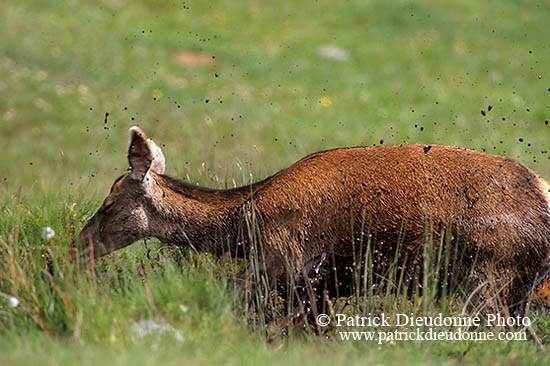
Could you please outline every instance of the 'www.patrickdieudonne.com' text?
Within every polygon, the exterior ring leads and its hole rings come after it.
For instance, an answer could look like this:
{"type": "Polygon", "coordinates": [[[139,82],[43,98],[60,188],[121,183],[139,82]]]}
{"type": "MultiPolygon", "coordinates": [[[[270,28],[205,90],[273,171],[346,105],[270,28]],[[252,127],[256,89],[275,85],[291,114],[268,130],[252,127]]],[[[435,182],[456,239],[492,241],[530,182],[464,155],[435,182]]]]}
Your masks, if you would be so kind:
{"type": "Polygon", "coordinates": [[[384,342],[401,341],[490,341],[494,340],[507,341],[527,341],[527,336],[525,331],[508,332],[504,331],[497,332],[491,331],[481,331],[477,332],[469,331],[464,331],[460,328],[455,331],[436,331],[431,328],[426,330],[417,329],[410,331],[342,331],[338,332],[341,341],[376,341],[379,345],[384,342]]]}

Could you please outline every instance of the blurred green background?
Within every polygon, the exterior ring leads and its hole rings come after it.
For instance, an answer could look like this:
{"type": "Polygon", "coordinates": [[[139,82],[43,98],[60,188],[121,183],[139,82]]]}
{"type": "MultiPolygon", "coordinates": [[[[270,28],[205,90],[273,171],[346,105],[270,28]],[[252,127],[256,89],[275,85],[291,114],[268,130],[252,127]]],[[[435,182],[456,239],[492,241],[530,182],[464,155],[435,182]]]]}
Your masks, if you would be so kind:
{"type": "Polygon", "coordinates": [[[127,167],[126,154],[129,127],[137,123],[163,147],[168,163],[168,174],[211,186],[230,186],[248,181],[249,171],[258,178],[273,173],[311,152],[341,146],[380,144],[433,143],[457,145],[507,156],[523,162],[545,177],[550,179],[549,147],[550,127],[544,121],[550,117],[549,35],[547,23],[550,3],[538,1],[340,1],[229,1],[25,1],[1,1],[0,40],[0,169],[3,189],[56,190],[71,183],[90,186],[102,196],[116,176],[127,167]],[[494,106],[484,117],[479,111],[494,106]]]}

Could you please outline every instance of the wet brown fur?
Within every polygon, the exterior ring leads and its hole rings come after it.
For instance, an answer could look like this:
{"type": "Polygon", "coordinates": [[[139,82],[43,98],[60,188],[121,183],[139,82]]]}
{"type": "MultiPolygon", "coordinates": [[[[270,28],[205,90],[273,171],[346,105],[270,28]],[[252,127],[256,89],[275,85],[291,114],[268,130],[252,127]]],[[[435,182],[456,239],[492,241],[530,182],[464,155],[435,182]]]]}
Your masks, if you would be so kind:
{"type": "Polygon", "coordinates": [[[162,241],[221,254],[229,251],[236,255],[246,255],[249,246],[246,220],[254,219],[264,252],[265,266],[270,277],[283,281],[289,267],[298,280],[325,254],[349,258],[361,243],[366,243],[370,234],[381,264],[394,257],[397,243],[401,242],[400,254],[411,268],[421,261],[426,232],[436,238],[447,229],[452,230],[454,241],[463,243],[465,258],[471,258],[455,271],[456,276],[469,275],[474,286],[491,283],[493,290],[481,291],[482,297],[488,300],[497,288],[505,304],[510,305],[526,300],[529,290],[550,272],[550,210],[548,184],[528,168],[508,158],[489,155],[461,148],[436,145],[403,145],[394,146],[341,148],[312,154],[262,181],[249,186],[227,190],[218,190],[199,187],[150,171],[143,182],[132,180],[129,173],[116,181],[103,206],[81,233],[81,240],[92,244],[96,255],[106,254],[142,238],[155,237],[162,241]],[[126,213],[130,209],[142,218],[135,225],[133,216],[126,213]]]}

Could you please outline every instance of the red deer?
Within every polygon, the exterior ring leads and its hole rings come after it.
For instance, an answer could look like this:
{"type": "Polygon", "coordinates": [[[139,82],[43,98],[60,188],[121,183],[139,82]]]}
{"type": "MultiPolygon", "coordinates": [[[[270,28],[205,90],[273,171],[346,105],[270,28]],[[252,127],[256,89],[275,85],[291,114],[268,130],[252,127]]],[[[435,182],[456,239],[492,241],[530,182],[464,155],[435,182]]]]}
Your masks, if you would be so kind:
{"type": "Polygon", "coordinates": [[[368,235],[380,263],[387,263],[395,256],[398,244],[403,266],[416,267],[421,263],[427,234],[439,239],[445,230],[452,230],[451,247],[461,240],[465,262],[453,271],[453,276],[469,276],[475,288],[491,282],[494,286],[492,290],[480,290],[481,297],[488,300],[497,290],[506,305],[524,304],[532,288],[550,273],[550,185],[527,167],[508,158],[490,155],[462,148],[438,145],[410,145],[340,148],[311,154],[268,178],[248,186],[223,190],[200,187],[164,175],[165,160],[160,148],[137,127],[132,127],[128,158],[130,166],[129,172],[116,179],[102,206],[79,233],[84,255],[98,257],[127,246],[138,240],[151,237],[181,246],[191,245],[200,250],[221,254],[227,251],[245,256],[250,244],[246,236],[247,221],[253,216],[264,255],[262,266],[270,277],[284,282],[289,270],[299,281],[329,256],[343,261],[351,257],[368,235]]]}

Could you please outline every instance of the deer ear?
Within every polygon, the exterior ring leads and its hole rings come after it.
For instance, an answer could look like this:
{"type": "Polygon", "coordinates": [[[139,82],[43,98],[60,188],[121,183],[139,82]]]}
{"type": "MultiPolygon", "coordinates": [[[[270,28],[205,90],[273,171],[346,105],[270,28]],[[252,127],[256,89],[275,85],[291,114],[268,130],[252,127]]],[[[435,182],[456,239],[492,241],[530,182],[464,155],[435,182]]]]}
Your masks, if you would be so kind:
{"type": "Polygon", "coordinates": [[[163,154],[161,149],[156,145],[152,139],[147,139],[147,143],[151,152],[152,156],[152,161],[150,169],[151,170],[158,174],[164,174],[165,170],[165,158],[163,154]]]}
{"type": "Polygon", "coordinates": [[[131,138],[128,153],[128,159],[131,170],[131,178],[137,180],[142,181],[149,170],[151,170],[159,174],[163,174],[165,170],[165,159],[161,150],[152,140],[147,138],[144,132],[137,126],[130,127],[131,138]]]}

